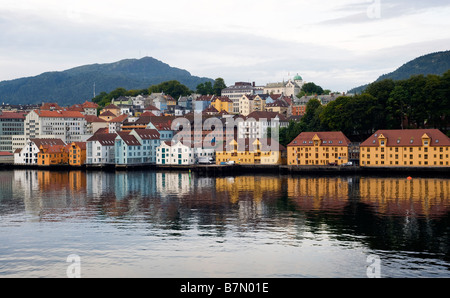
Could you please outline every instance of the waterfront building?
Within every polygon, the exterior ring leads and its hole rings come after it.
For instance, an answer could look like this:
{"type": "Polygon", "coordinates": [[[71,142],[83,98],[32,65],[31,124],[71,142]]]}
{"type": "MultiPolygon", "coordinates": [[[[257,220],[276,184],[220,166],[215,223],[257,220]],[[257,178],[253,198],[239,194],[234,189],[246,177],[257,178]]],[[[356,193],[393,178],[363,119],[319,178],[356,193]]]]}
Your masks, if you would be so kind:
{"type": "Polygon", "coordinates": [[[115,140],[118,134],[114,133],[96,133],[86,141],[86,164],[93,165],[109,165],[115,163],[115,140]]]}
{"type": "Polygon", "coordinates": [[[38,139],[40,138],[27,139],[26,145],[19,149],[16,149],[14,153],[14,164],[21,165],[38,165],[38,154],[40,151],[41,146],[45,147],[58,146],[63,146],[67,145],[60,139],[58,139],[54,138],[46,138],[38,139]]]}
{"type": "Polygon", "coordinates": [[[349,162],[349,147],[351,143],[349,139],[341,132],[301,132],[287,147],[287,165],[321,165],[323,166],[332,164],[333,165],[340,165],[349,162]]]}
{"type": "Polygon", "coordinates": [[[0,112],[0,152],[8,152],[13,153],[13,136],[18,135],[24,135],[24,125],[25,117],[26,113],[6,112],[0,112]]]}
{"type": "Polygon", "coordinates": [[[268,165],[278,165],[286,163],[286,148],[273,139],[269,138],[258,138],[254,139],[248,138],[242,139],[233,139],[225,145],[223,149],[216,149],[216,164],[227,163],[232,162],[236,164],[257,165],[263,164],[268,165]]]}
{"type": "Polygon", "coordinates": [[[157,148],[160,144],[160,133],[155,129],[138,129],[130,131],[130,135],[134,136],[141,142],[142,146],[142,163],[146,163],[155,164],[156,162],[156,154],[157,148]]]}
{"type": "Polygon", "coordinates": [[[446,167],[450,166],[449,162],[450,146],[450,138],[437,129],[407,129],[403,130],[378,130],[360,145],[360,165],[366,167],[425,167],[446,167]]]}
{"type": "Polygon", "coordinates": [[[133,165],[150,164],[155,162],[156,156],[154,152],[160,141],[160,136],[157,130],[151,129],[145,129],[143,130],[133,130],[129,132],[124,131],[118,132],[115,141],[115,161],[116,165],[133,165]]]}
{"type": "Polygon", "coordinates": [[[68,157],[68,161],[69,165],[74,166],[83,166],[86,162],[86,142],[72,142],[69,147],[68,157]]]}
{"type": "Polygon", "coordinates": [[[274,132],[280,128],[288,126],[289,122],[285,116],[277,113],[278,112],[258,111],[254,111],[246,116],[243,121],[237,121],[237,138],[260,138],[267,137],[269,128],[274,132]]]}
{"type": "Polygon", "coordinates": [[[190,165],[195,164],[196,159],[194,146],[190,143],[183,144],[183,142],[179,141],[175,142],[169,141],[163,141],[157,149],[156,155],[157,157],[156,164],[161,165],[190,165]]]}
{"type": "Polygon", "coordinates": [[[68,145],[57,145],[41,144],[39,148],[39,152],[37,154],[37,166],[45,166],[66,165],[69,163],[69,150],[68,145]]]}
{"type": "Polygon", "coordinates": [[[215,96],[211,101],[211,106],[212,106],[219,112],[225,111],[227,113],[232,113],[233,111],[233,102],[226,96],[215,96]]]}
{"type": "MultiPolygon", "coordinates": [[[[90,136],[87,132],[87,122],[84,115],[77,111],[53,110],[33,110],[26,115],[24,122],[24,139],[33,138],[60,138],[63,142],[67,143],[84,141],[90,136]]],[[[20,144],[18,148],[22,148],[26,144],[20,144]]]]}

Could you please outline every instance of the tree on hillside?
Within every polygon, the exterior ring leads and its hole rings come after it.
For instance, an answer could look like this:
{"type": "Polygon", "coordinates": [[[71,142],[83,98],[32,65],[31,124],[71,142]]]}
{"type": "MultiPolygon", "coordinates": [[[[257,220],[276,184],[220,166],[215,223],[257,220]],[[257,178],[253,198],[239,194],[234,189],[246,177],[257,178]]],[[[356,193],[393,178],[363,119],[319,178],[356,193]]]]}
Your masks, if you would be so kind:
{"type": "Polygon", "coordinates": [[[177,99],[181,96],[186,96],[192,94],[192,91],[187,87],[179,82],[175,80],[171,80],[173,81],[168,81],[155,85],[150,86],[148,89],[149,94],[154,93],[159,93],[163,92],[171,96],[175,99],[177,99]]]}

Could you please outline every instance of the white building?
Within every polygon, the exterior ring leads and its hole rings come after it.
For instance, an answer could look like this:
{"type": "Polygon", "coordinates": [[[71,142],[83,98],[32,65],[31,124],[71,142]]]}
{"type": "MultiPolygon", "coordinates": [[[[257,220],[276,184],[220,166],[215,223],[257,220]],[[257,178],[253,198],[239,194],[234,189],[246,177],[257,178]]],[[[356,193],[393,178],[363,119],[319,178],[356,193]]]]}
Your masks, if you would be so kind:
{"type": "Polygon", "coordinates": [[[286,81],[275,83],[269,83],[265,86],[263,90],[264,94],[282,94],[286,96],[295,96],[300,92],[302,88],[305,83],[302,78],[302,77],[297,74],[292,81],[292,78],[285,82],[286,81]]]}
{"type": "Polygon", "coordinates": [[[114,152],[115,139],[117,135],[116,133],[98,133],[89,138],[86,142],[86,164],[93,165],[106,165],[115,163],[115,156],[114,152]]]}
{"type": "Polygon", "coordinates": [[[227,96],[233,103],[233,113],[238,114],[239,112],[239,102],[240,98],[244,95],[253,95],[262,93],[260,88],[256,87],[254,81],[253,83],[245,82],[236,82],[234,86],[230,86],[221,90],[221,95],[223,96],[227,96]]]}
{"type": "Polygon", "coordinates": [[[37,155],[40,151],[40,146],[42,145],[46,146],[51,145],[49,146],[56,145],[66,145],[61,139],[49,138],[43,138],[41,139],[37,138],[27,139],[25,147],[24,145],[21,149],[16,149],[14,153],[14,164],[21,165],[37,165],[38,159],[37,155]]]}
{"type": "MultiPolygon", "coordinates": [[[[64,143],[83,142],[92,135],[87,134],[87,122],[84,115],[77,111],[53,110],[34,110],[29,112],[25,118],[24,125],[24,137],[17,136],[19,137],[17,139],[44,138],[60,138],[64,143]]],[[[25,144],[16,143],[12,145],[17,147],[12,149],[14,150],[22,148],[25,144]]]]}
{"type": "Polygon", "coordinates": [[[196,158],[195,150],[192,146],[188,146],[179,141],[174,144],[170,141],[165,141],[157,148],[156,157],[156,164],[161,165],[188,165],[195,164],[196,158]]]}
{"type": "Polygon", "coordinates": [[[276,112],[260,111],[256,111],[251,113],[241,121],[237,122],[238,134],[238,138],[249,138],[253,139],[258,138],[258,139],[267,138],[268,128],[271,128],[272,133],[274,133],[281,128],[289,126],[289,122],[286,117],[276,112]]]}

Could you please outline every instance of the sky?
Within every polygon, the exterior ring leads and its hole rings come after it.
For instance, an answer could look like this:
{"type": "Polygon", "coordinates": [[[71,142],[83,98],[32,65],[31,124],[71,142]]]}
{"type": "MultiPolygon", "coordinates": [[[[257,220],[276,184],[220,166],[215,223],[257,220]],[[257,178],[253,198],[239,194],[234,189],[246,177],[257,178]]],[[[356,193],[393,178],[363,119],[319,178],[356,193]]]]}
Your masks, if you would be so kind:
{"type": "Polygon", "coordinates": [[[344,92],[350,89],[376,80],[380,75],[393,71],[405,63],[420,56],[439,51],[450,50],[450,0],[341,0],[318,0],[314,1],[294,0],[188,0],[141,1],[137,0],[2,0],[0,7],[0,81],[37,75],[49,71],[60,71],[82,65],[98,63],[110,63],[125,59],[149,56],[175,67],[185,69],[195,76],[224,79],[228,86],[240,81],[253,82],[259,85],[286,80],[300,74],[306,82],[313,82],[331,91],[344,92]]]}

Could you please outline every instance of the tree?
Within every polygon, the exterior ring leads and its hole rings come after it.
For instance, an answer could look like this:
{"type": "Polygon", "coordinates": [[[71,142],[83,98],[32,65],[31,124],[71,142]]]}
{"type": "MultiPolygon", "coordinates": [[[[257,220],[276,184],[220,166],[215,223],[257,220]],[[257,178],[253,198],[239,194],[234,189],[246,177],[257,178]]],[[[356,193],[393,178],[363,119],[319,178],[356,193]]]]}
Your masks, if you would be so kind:
{"type": "Polygon", "coordinates": [[[324,91],[321,87],[312,82],[308,82],[310,83],[305,83],[302,87],[301,91],[302,91],[307,95],[314,95],[312,94],[322,95],[324,91]]]}
{"type": "Polygon", "coordinates": [[[186,96],[192,94],[192,91],[187,87],[179,82],[175,80],[171,80],[173,81],[168,81],[161,83],[160,84],[151,86],[148,88],[149,94],[154,93],[159,93],[163,92],[171,96],[175,99],[177,99],[181,96],[186,96]]]}
{"type": "Polygon", "coordinates": [[[214,90],[213,89],[212,83],[210,81],[206,81],[208,82],[201,83],[197,85],[196,90],[197,93],[203,95],[213,94],[214,90]]]}
{"type": "Polygon", "coordinates": [[[213,94],[220,97],[222,89],[224,89],[228,86],[226,86],[224,81],[223,78],[218,77],[214,82],[213,89],[213,94]]]}

